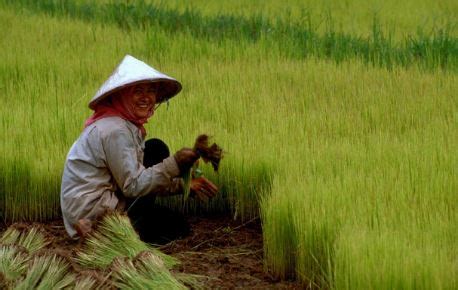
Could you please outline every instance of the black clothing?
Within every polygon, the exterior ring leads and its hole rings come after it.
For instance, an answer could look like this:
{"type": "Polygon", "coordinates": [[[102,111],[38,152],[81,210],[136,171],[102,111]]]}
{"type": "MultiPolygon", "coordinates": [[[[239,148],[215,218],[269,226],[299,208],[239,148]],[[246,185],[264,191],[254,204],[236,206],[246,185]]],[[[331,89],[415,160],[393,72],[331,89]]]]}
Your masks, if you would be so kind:
{"type": "MultiPolygon", "coordinates": [[[[128,214],[134,227],[139,234],[140,238],[145,242],[155,244],[164,244],[176,239],[189,235],[190,231],[190,227],[183,214],[162,206],[156,205],[154,195],[147,195],[134,200],[128,200],[127,204],[128,214]]],[[[150,139],[145,142],[144,157],[143,163],[145,167],[150,167],[160,162],[171,155],[168,146],[162,141],[158,139],[150,139]]]]}

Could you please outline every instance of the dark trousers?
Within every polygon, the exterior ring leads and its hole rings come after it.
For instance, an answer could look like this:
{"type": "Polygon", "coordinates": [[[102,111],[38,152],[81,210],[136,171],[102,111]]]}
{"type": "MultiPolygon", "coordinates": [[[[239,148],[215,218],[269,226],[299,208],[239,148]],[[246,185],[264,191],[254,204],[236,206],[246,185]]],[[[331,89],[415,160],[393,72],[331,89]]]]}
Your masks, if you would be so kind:
{"type": "MultiPolygon", "coordinates": [[[[155,196],[151,194],[127,202],[128,214],[134,227],[142,240],[148,243],[159,244],[164,244],[173,240],[184,237],[190,233],[190,228],[183,214],[155,204],[155,196]]],[[[169,148],[164,142],[158,139],[150,139],[145,142],[144,156],[143,165],[148,168],[160,162],[164,159],[170,156],[169,148]]]]}

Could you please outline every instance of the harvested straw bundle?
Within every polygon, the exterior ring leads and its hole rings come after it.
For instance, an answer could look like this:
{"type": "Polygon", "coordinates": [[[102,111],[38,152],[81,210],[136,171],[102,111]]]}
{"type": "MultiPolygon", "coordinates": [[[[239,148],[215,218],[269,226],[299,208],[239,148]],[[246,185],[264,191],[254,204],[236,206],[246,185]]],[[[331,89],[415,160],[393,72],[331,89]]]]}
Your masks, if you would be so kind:
{"type": "Polygon", "coordinates": [[[170,268],[179,262],[176,259],[162,253],[158,250],[140,240],[138,235],[132,226],[129,218],[125,215],[116,212],[112,212],[103,217],[96,229],[85,242],[86,244],[82,252],[78,253],[77,261],[83,266],[91,268],[105,268],[110,265],[115,257],[126,257],[133,258],[139,253],[143,251],[150,251],[162,259],[166,267],[170,268]]]}
{"type": "Polygon", "coordinates": [[[173,277],[160,258],[151,252],[145,251],[140,253],[134,259],[124,258],[116,258],[113,262],[111,269],[113,274],[112,277],[114,285],[122,289],[186,289],[186,287],[173,277]]]}

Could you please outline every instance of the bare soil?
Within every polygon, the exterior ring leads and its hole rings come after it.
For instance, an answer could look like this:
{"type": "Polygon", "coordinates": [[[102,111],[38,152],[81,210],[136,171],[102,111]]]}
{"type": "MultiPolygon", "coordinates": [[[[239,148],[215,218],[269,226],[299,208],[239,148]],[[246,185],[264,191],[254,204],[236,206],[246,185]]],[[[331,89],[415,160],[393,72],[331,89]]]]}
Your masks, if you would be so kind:
{"type": "MultiPolygon", "coordinates": [[[[160,247],[163,252],[179,259],[182,263],[171,271],[201,275],[206,277],[200,280],[204,282],[204,287],[208,289],[302,289],[301,285],[293,281],[279,281],[264,271],[263,262],[263,250],[261,229],[259,220],[252,220],[242,224],[234,221],[230,217],[215,216],[211,217],[188,217],[192,231],[191,235],[183,239],[173,241],[160,247]]],[[[72,257],[83,247],[82,243],[71,239],[67,236],[61,220],[45,223],[17,223],[13,225],[18,228],[27,228],[31,226],[37,226],[45,232],[50,241],[48,249],[58,253],[63,256],[72,257]]],[[[77,270],[81,271],[84,269],[78,269],[78,265],[72,264],[77,270]]]]}

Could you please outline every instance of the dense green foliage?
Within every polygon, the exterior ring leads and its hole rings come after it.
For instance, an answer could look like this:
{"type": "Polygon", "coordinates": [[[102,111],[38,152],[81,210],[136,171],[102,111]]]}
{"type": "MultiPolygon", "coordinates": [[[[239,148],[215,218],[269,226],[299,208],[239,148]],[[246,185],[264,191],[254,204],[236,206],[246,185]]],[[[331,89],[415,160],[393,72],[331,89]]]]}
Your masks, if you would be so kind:
{"type": "MultiPolygon", "coordinates": [[[[322,30],[270,14],[222,14],[159,5],[153,1],[133,7],[120,1],[89,5],[87,1],[31,1],[3,1],[0,11],[0,59],[0,99],[4,102],[0,109],[0,211],[6,220],[42,220],[59,215],[59,184],[66,153],[81,131],[83,122],[91,114],[86,103],[125,54],[129,53],[182,81],[184,89],[167,107],[162,106],[147,125],[148,137],[159,137],[167,142],[172,150],[191,145],[198,134],[207,133],[227,151],[218,175],[204,167],[204,172],[222,188],[218,198],[207,204],[193,202],[187,209],[202,212],[216,211],[229,212],[243,219],[261,215],[263,222],[266,268],[278,277],[296,276],[304,285],[341,289],[378,289],[382,288],[425,289],[456,289],[458,203],[457,158],[457,40],[453,19],[428,34],[416,34],[415,28],[404,35],[390,40],[382,18],[361,23],[373,33],[359,35],[347,30],[322,30]],[[300,31],[309,33],[310,38],[297,37],[300,31]],[[140,13],[154,13],[154,19],[140,13]]],[[[181,208],[181,198],[161,201],[181,208]]],[[[332,11],[338,20],[343,11],[332,11]]],[[[434,7],[433,2],[420,2],[434,7]]]]}
{"type": "Polygon", "coordinates": [[[458,39],[453,35],[455,23],[451,21],[427,31],[419,25],[414,33],[405,36],[402,41],[396,42],[391,32],[383,32],[379,19],[375,13],[370,26],[372,31],[367,37],[355,36],[339,30],[334,25],[332,15],[325,19],[325,33],[319,33],[310,13],[301,16],[302,21],[298,23],[279,17],[273,20],[260,14],[256,14],[246,17],[228,14],[204,15],[191,9],[180,11],[160,4],[148,3],[142,0],[130,1],[110,1],[104,4],[97,5],[92,2],[85,3],[63,0],[44,0],[40,1],[22,0],[2,0],[9,5],[29,9],[35,12],[41,12],[51,16],[65,16],[90,21],[97,21],[101,23],[113,23],[126,30],[157,28],[158,27],[170,33],[186,32],[194,37],[208,40],[219,41],[226,39],[243,39],[251,41],[267,41],[270,45],[279,46],[281,55],[291,58],[302,58],[310,56],[329,58],[339,62],[351,58],[358,58],[367,63],[391,67],[398,65],[408,66],[414,63],[419,63],[426,68],[455,68],[458,64],[458,39]]]}

